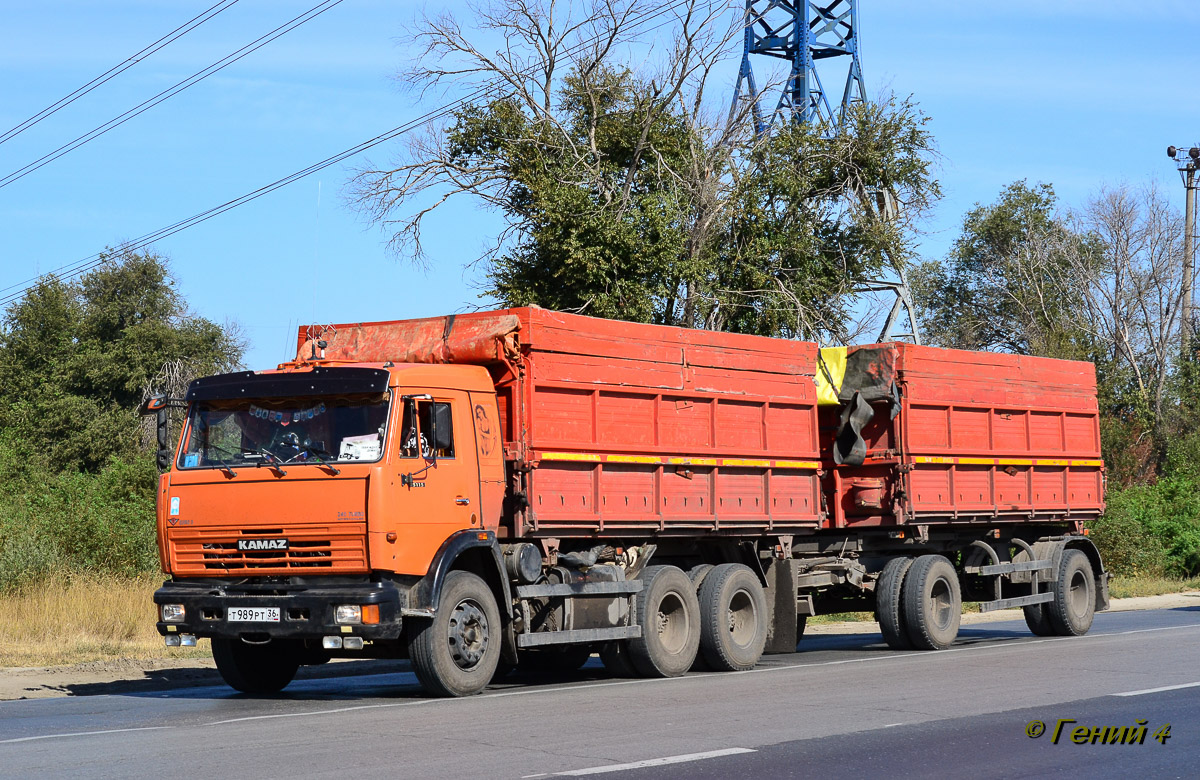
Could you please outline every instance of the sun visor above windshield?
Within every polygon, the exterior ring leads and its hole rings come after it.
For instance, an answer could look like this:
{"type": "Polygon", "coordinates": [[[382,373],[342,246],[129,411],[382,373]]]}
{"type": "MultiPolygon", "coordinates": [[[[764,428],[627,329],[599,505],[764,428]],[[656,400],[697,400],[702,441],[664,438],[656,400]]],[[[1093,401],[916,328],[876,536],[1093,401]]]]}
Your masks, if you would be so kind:
{"type": "Polygon", "coordinates": [[[185,399],[189,401],[252,398],[256,399],[309,396],[363,394],[382,394],[388,390],[389,374],[386,370],[354,367],[317,367],[310,371],[279,373],[236,372],[201,378],[190,383],[185,399]]]}

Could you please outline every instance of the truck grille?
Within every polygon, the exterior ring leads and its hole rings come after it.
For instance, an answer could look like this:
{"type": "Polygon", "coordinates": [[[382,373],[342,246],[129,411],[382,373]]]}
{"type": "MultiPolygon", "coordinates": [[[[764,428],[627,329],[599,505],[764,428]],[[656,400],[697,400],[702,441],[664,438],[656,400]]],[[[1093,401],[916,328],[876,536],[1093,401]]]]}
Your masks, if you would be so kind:
{"type": "Polygon", "coordinates": [[[223,529],[214,528],[170,529],[168,538],[174,573],[178,575],[218,576],[222,574],[323,573],[362,572],[367,570],[367,559],[365,526],[348,523],[344,526],[301,527],[258,529],[223,529]],[[236,547],[239,538],[288,538],[288,550],[270,550],[240,551],[236,547]]]}

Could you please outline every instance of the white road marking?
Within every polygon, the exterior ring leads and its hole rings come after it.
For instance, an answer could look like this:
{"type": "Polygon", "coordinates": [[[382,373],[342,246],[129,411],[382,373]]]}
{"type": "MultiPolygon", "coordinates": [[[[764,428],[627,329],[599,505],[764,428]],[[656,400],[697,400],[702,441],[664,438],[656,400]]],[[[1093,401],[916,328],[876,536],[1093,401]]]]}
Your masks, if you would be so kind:
{"type": "Polygon", "coordinates": [[[1195,687],[1200,687],[1200,682],[1193,682],[1181,684],[1119,693],[1111,694],[1114,696],[1125,697],[1129,697],[1149,694],[1195,687]]]}
{"type": "Polygon", "coordinates": [[[172,729],[174,726],[158,726],[154,727],[142,727],[67,733],[50,734],[17,738],[0,740],[0,744],[16,743],[40,740],[60,738],[119,733],[140,731],[172,729]]]}
{"type": "Polygon", "coordinates": [[[732,755],[757,752],[747,748],[728,748],[726,749],[644,760],[622,764],[608,765],[554,773],[554,776],[580,776],[591,775],[696,761],[732,755]]]}

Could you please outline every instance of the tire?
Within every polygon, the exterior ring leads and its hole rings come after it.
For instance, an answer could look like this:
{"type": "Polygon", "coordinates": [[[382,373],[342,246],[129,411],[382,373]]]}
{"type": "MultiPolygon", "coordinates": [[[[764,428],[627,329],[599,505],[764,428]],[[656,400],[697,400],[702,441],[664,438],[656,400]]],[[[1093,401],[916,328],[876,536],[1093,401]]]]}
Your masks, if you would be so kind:
{"type": "Polygon", "coordinates": [[[1024,618],[1029,629],[1036,636],[1046,637],[1055,635],[1055,631],[1050,621],[1046,602],[1023,607],[1024,618]]]}
{"type": "Polygon", "coordinates": [[[900,557],[889,560],[880,574],[876,584],[876,617],[884,640],[890,648],[897,650],[913,650],[913,643],[907,632],[901,595],[904,579],[913,562],[912,558],[900,557]]]}
{"type": "Polygon", "coordinates": [[[904,577],[901,589],[903,623],[909,640],[917,649],[936,650],[948,648],[956,638],[960,623],[962,606],[960,585],[957,573],[950,561],[941,555],[922,555],[915,560],[904,577]]]}
{"type": "Polygon", "coordinates": [[[715,567],[711,564],[698,564],[687,571],[687,575],[698,592],[704,580],[707,576],[715,567]]]}
{"type": "Polygon", "coordinates": [[[675,566],[653,566],[644,570],[640,579],[644,582],[643,590],[636,594],[635,613],[638,624],[642,626],[643,637],[627,640],[630,660],[637,671],[644,677],[674,677],[683,675],[689,670],[698,653],[701,629],[700,611],[694,587],[685,573],[675,566]]]}
{"type": "Polygon", "coordinates": [[[428,693],[436,696],[457,697],[472,695],[481,692],[494,676],[501,654],[501,624],[499,612],[492,592],[481,578],[470,572],[455,570],[446,576],[436,612],[432,620],[421,621],[409,635],[409,657],[418,680],[428,693]]]}
{"type": "Polygon", "coordinates": [[[212,654],[220,675],[229,686],[243,693],[256,694],[271,694],[279,692],[293,680],[299,667],[299,656],[295,648],[283,641],[275,641],[260,645],[248,644],[238,639],[218,638],[214,637],[211,641],[212,654]]]}
{"type": "Polygon", "coordinates": [[[1093,623],[1096,597],[1094,573],[1090,561],[1081,550],[1066,549],[1061,558],[1057,577],[1051,589],[1055,599],[1045,604],[1049,622],[1057,636],[1079,636],[1087,633],[1093,623]]]}
{"type": "Polygon", "coordinates": [[[601,648],[599,655],[606,669],[612,676],[620,678],[633,678],[639,675],[630,658],[627,641],[621,640],[608,643],[601,648]]]}
{"type": "Polygon", "coordinates": [[[753,668],[761,657],[767,638],[767,603],[765,594],[757,576],[747,567],[741,564],[726,563],[717,566],[708,573],[701,584],[698,597],[701,618],[700,653],[710,668],[717,671],[744,671],[753,668]]]}

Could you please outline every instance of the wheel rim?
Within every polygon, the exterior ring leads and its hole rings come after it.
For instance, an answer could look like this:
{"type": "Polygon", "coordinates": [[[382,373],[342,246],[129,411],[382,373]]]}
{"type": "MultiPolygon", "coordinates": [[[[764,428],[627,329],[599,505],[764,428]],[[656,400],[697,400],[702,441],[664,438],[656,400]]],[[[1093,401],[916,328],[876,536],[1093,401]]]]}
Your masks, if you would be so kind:
{"type": "Polygon", "coordinates": [[[690,628],[690,619],[685,605],[682,599],[674,593],[669,593],[661,601],[656,615],[657,633],[663,649],[669,654],[674,655],[682,652],[687,642],[690,628]]]}
{"type": "Polygon", "coordinates": [[[929,596],[931,620],[938,629],[947,629],[951,624],[955,613],[953,593],[949,582],[944,578],[939,577],[933,582],[929,596]]]}
{"type": "Polygon", "coordinates": [[[752,643],[756,635],[758,622],[756,609],[751,595],[745,589],[739,589],[731,596],[728,612],[728,627],[731,638],[734,644],[740,647],[747,647],[752,643]]]}
{"type": "Polygon", "coordinates": [[[1086,614],[1088,603],[1088,583],[1083,571],[1077,570],[1072,573],[1067,597],[1069,611],[1077,617],[1086,614]]]}
{"type": "Polygon", "coordinates": [[[478,603],[470,599],[460,602],[452,611],[449,622],[448,643],[452,658],[459,669],[468,670],[477,666],[486,653],[489,637],[487,617],[478,603]]]}

